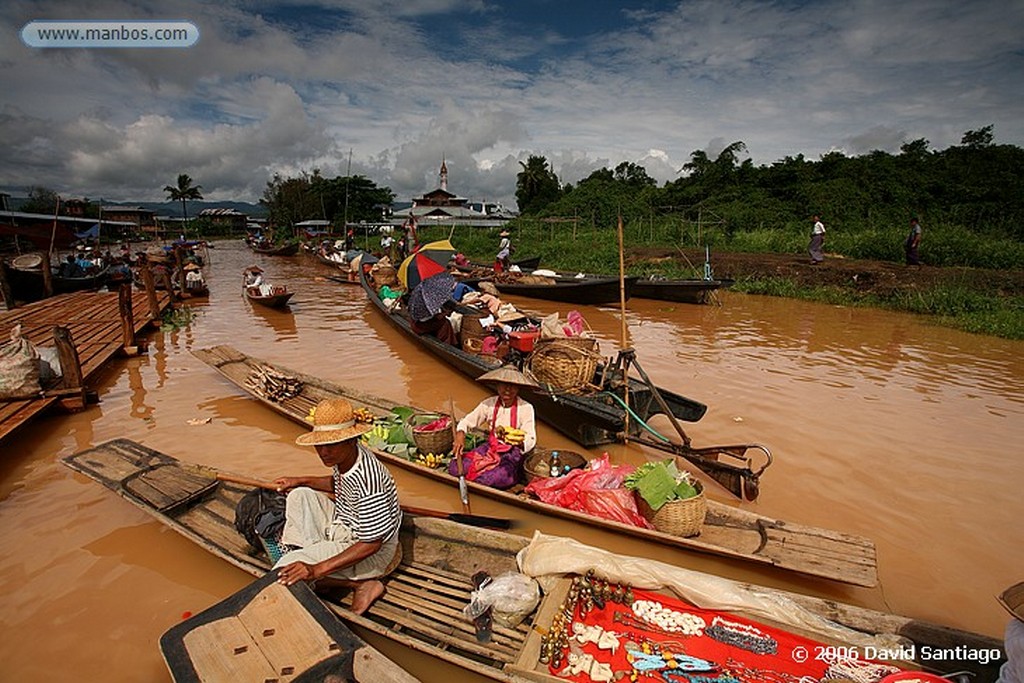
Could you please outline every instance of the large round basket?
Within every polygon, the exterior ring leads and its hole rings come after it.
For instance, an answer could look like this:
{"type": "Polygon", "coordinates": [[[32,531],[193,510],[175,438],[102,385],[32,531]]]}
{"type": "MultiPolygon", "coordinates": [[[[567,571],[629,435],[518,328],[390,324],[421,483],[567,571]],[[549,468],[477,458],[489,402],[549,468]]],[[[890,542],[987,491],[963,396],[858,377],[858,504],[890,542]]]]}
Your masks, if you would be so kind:
{"type": "Polygon", "coordinates": [[[698,535],[705,520],[707,508],[703,488],[699,482],[693,483],[698,492],[697,496],[687,499],[670,501],[655,512],[640,495],[636,496],[639,512],[659,531],[680,537],[689,537],[698,535]]]}
{"type": "Polygon", "coordinates": [[[479,340],[488,335],[489,330],[480,325],[480,321],[491,315],[489,311],[475,311],[463,314],[460,334],[463,341],[470,339],[479,340]]]}
{"type": "Polygon", "coordinates": [[[419,452],[424,454],[431,453],[442,455],[452,451],[454,439],[454,421],[449,428],[428,432],[420,431],[422,427],[446,415],[433,413],[418,413],[409,417],[406,422],[406,431],[419,452]]]}
{"type": "MultiPolygon", "coordinates": [[[[538,472],[537,468],[540,463],[544,463],[549,466],[546,471],[550,472],[550,463],[552,454],[551,450],[538,447],[533,450],[526,458],[523,463],[523,473],[527,483],[537,479],[543,479],[549,476],[538,472]]],[[[572,470],[585,467],[588,461],[583,455],[572,451],[558,451],[561,466],[569,465],[572,470]]]]}
{"type": "Polygon", "coordinates": [[[597,349],[597,340],[589,337],[546,338],[538,341],[530,357],[529,366],[537,380],[557,390],[573,390],[582,388],[593,381],[600,355],[597,349]]]}

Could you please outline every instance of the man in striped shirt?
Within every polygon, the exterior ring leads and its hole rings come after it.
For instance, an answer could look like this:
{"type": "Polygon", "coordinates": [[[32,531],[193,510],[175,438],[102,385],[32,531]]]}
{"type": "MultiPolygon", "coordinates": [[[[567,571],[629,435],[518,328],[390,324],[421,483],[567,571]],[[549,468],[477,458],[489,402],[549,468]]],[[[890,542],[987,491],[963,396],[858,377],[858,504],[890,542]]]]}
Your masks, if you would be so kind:
{"type": "Polygon", "coordinates": [[[371,452],[357,438],[370,429],[370,425],[355,423],[351,403],[342,399],[324,399],[314,410],[314,431],[297,437],[296,444],[314,446],[323,464],[334,469],[328,476],[281,477],[273,482],[278,491],[287,492],[286,517],[280,544],[292,547],[274,566],[279,569],[279,583],[290,585],[300,580],[314,581],[325,577],[354,589],[352,611],[360,615],[386,590],[380,579],[395,567],[400,558],[399,529],[402,519],[396,486],[390,474],[371,452]]]}

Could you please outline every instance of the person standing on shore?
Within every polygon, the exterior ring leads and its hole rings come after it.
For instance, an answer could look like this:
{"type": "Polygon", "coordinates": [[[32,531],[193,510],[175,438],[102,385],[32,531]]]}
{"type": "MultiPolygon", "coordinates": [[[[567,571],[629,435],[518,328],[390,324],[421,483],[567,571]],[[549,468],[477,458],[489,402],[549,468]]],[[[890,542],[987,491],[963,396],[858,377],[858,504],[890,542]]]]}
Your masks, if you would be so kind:
{"type": "Polygon", "coordinates": [[[812,218],[814,222],[808,249],[812,265],[816,265],[825,259],[823,249],[826,231],[819,214],[815,214],[812,218]]]}
{"type": "Polygon", "coordinates": [[[922,234],[922,228],[916,215],[910,222],[911,226],[910,231],[905,244],[906,265],[916,265],[920,266],[921,262],[918,251],[922,234]]]}

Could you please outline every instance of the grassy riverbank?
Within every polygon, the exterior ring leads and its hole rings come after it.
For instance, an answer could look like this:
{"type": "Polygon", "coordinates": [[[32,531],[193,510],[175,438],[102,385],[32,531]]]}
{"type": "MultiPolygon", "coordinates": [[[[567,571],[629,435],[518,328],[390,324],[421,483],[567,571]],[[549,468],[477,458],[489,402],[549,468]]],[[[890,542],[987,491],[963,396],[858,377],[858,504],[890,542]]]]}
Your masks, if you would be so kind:
{"type": "MultiPolygon", "coordinates": [[[[713,230],[701,235],[702,243],[711,242],[711,265],[715,276],[734,278],[734,291],[825,302],[837,305],[868,306],[925,315],[937,324],[976,333],[1012,339],[1024,339],[1024,269],[1024,248],[1016,243],[974,241],[958,253],[956,243],[962,239],[939,230],[930,236],[934,244],[930,253],[923,249],[923,256],[951,262],[957,253],[966,264],[983,261],[982,249],[995,255],[988,260],[1019,267],[983,268],[960,265],[908,267],[895,260],[901,256],[899,236],[836,236],[826,246],[830,256],[822,265],[810,266],[805,250],[807,238],[795,232],[780,234],[741,233],[731,238],[713,230]],[[858,256],[866,252],[897,256],[887,259],[858,256]]],[[[517,257],[542,256],[542,267],[568,271],[617,273],[619,260],[615,228],[587,228],[568,222],[554,223],[522,222],[511,227],[517,257]]],[[[675,247],[697,241],[691,227],[635,224],[625,227],[627,273],[639,275],[659,274],[668,277],[701,277],[704,265],[704,249],[675,247]]],[[[493,259],[498,239],[496,231],[458,228],[452,238],[456,247],[472,259],[487,262],[493,259]]],[[[421,239],[442,239],[448,237],[450,228],[422,228],[421,239]]]]}

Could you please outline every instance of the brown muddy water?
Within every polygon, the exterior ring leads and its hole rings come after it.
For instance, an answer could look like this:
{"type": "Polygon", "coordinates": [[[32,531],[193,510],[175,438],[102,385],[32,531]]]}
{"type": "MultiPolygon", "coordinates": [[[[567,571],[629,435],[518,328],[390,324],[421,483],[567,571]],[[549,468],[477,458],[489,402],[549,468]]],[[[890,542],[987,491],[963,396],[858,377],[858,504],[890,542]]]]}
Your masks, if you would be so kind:
{"type": "MultiPolygon", "coordinates": [[[[941,329],[909,315],[724,293],[721,306],[694,306],[635,300],[627,305],[628,340],[656,383],[709,404],[708,416],[687,428],[696,445],[757,441],[771,448],[777,461],[764,475],[760,500],[742,506],[778,518],[873,537],[878,547],[880,587],[855,588],[647,544],[475,499],[474,512],[519,518],[518,533],[529,535],[536,527],[630,554],[940,622],[1001,637],[1008,618],[993,596],[1024,577],[1021,445],[1024,441],[1024,344],[941,329]]],[[[468,412],[487,392],[423,352],[379,319],[359,288],[326,280],[331,271],[310,257],[255,257],[239,242],[221,242],[211,252],[209,302],[192,305],[197,317],[186,330],[152,334],[149,355],[112,361],[97,383],[101,402],[76,415],[52,414],[27,426],[0,446],[0,583],[3,587],[1,652],[4,681],[169,681],[156,641],[187,612],[198,612],[250,582],[250,576],[205,552],[99,485],[57,463],[58,458],[109,439],[125,436],[182,459],[266,477],[321,472],[315,454],[292,443],[301,429],[247,399],[189,351],[223,342],[287,366],[403,402],[468,412]],[[241,269],[257,260],[270,278],[297,291],[287,312],[254,309],[240,295],[241,269]]],[[[456,492],[398,471],[401,496],[407,504],[456,510],[456,492]]],[[[469,680],[465,673],[375,638],[371,640],[425,681],[469,680]]],[[[582,308],[608,356],[619,342],[618,308],[582,308]]],[[[614,459],[637,462],[659,455],[619,445],[608,449],[614,459]]],[[[540,440],[568,449],[572,444],[541,424],[540,440]]],[[[543,313],[559,310],[556,305],[522,299],[516,304],[543,313]]],[[[730,497],[710,484],[708,494],[730,504],[730,497]]]]}

